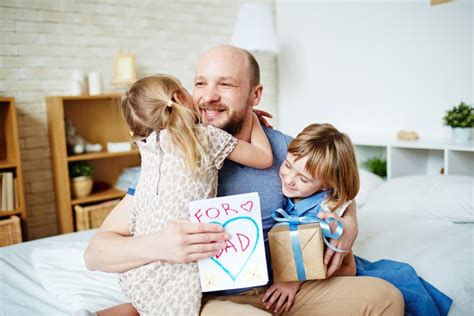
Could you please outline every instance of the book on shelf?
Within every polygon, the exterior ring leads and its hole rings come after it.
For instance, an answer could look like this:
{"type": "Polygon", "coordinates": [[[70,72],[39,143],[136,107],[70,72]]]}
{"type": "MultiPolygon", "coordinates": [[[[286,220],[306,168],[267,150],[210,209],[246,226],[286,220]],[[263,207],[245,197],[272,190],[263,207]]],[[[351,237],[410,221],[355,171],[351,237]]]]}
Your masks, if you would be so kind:
{"type": "Polygon", "coordinates": [[[118,178],[114,186],[114,188],[121,191],[126,192],[130,186],[134,181],[140,171],[140,167],[132,167],[123,169],[121,174],[118,178]]]}
{"type": "Polygon", "coordinates": [[[0,174],[1,181],[0,182],[1,187],[0,194],[1,192],[0,203],[0,211],[10,211],[15,209],[15,204],[17,203],[15,200],[15,195],[17,195],[16,191],[15,186],[16,179],[14,180],[12,172],[5,172],[0,174]]]}
{"type": "Polygon", "coordinates": [[[14,207],[17,211],[19,208],[19,196],[18,191],[19,193],[18,187],[18,183],[17,178],[14,178],[13,180],[14,184],[14,188],[13,186],[14,192],[14,207]]]}
{"type": "Polygon", "coordinates": [[[126,152],[131,150],[132,148],[132,144],[130,141],[126,141],[124,142],[108,142],[107,145],[107,151],[112,153],[119,152],[126,152]]]}

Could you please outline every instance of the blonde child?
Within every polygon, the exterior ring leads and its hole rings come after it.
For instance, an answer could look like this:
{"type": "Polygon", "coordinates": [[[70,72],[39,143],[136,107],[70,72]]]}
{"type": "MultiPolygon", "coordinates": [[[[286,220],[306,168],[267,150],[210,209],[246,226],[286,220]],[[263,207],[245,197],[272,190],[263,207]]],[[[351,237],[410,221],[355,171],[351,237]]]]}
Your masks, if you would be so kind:
{"type": "MultiPolygon", "coordinates": [[[[188,218],[188,201],[216,197],[218,171],[226,158],[254,168],[265,169],[272,165],[273,159],[270,145],[255,114],[253,120],[251,143],[241,141],[224,131],[212,126],[199,124],[199,117],[193,106],[192,97],[176,78],[168,75],[155,75],[138,80],[123,96],[121,106],[124,115],[136,140],[142,159],[141,174],[134,197],[134,206],[130,218],[130,233],[135,236],[145,235],[162,230],[166,223],[177,218],[188,218]]],[[[154,262],[120,274],[119,279],[120,285],[140,315],[199,315],[202,293],[201,292],[197,263],[179,264],[164,262],[154,262]]],[[[119,307],[115,312],[135,313],[134,309],[129,305],[119,307]]]]}
{"type": "MultiPolygon", "coordinates": [[[[313,212],[319,210],[323,210],[330,213],[330,216],[341,216],[346,208],[356,196],[359,189],[359,179],[357,165],[354,150],[350,138],[329,124],[310,124],[289,144],[287,155],[279,170],[283,194],[287,197],[286,212],[291,215],[301,215],[300,211],[313,212]]],[[[288,312],[294,301],[295,295],[303,282],[286,282],[284,283],[275,283],[269,287],[263,296],[262,301],[267,309],[272,309],[276,314],[284,311],[288,312]]],[[[340,275],[354,276],[356,272],[354,257],[350,251],[345,257],[341,267],[334,275],[340,275]]]]}

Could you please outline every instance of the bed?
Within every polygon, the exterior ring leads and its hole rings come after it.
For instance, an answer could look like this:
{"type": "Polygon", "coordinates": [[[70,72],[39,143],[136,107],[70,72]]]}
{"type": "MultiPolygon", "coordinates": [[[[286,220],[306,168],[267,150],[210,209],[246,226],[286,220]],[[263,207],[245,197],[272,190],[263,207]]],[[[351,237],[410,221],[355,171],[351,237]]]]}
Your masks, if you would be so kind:
{"type": "MultiPolygon", "coordinates": [[[[473,267],[474,178],[459,176],[418,176],[398,178],[386,182],[372,174],[361,171],[361,191],[358,196],[359,237],[354,248],[355,254],[373,261],[384,258],[410,263],[422,277],[450,296],[454,301],[449,315],[469,315],[474,310],[473,267]]],[[[0,315],[69,315],[79,308],[95,310],[124,302],[125,298],[119,291],[116,274],[87,271],[83,262],[82,253],[94,231],[90,230],[32,241],[0,249],[0,315]]]]}

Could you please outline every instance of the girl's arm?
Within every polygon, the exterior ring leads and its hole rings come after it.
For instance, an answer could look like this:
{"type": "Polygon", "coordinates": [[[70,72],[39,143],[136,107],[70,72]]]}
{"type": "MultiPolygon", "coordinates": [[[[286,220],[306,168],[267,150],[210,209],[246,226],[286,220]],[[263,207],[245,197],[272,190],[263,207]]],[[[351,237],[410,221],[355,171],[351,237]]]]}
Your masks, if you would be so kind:
{"type": "Polygon", "coordinates": [[[271,147],[267,137],[262,128],[256,115],[253,113],[252,124],[251,143],[239,140],[234,150],[229,155],[227,158],[233,161],[253,168],[264,169],[271,167],[273,163],[273,156],[271,147]]]}

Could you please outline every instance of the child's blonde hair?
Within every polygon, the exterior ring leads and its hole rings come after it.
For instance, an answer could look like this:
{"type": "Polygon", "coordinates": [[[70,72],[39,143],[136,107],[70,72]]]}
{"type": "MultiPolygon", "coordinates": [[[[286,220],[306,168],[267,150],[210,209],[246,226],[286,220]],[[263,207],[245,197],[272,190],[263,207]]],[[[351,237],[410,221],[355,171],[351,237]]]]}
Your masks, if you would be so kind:
{"type": "Polygon", "coordinates": [[[296,160],[307,156],[308,158],[305,168],[308,173],[322,181],[323,185],[332,189],[328,202],[331,208],[335,210],[347,201],[355,198],[359,189],[359,177],[356,159],[352,142],[348,136],[338,131],[335,127],[330,124],[311,124],[302,131],[297,136],[290,144],[288,148],[288,152],[295,156],[296,160]]]}
{"type": "Polygon", "coordinates": [[[206,153],[206,144],[202,142],[204,139],[197,125],[199,122],[199,116],[196,111],[181,104],[175,98],[176,94],[184,99],[185,93],[184,89],[179,80],[172,76],[161,74],[157,74],[149,77],[145,77],[135,82],[132,86],[123,96],[121,102],[121,109],[134,137],[141,138],[147,137],[154,131],[158,132],[163,129],[167,130],[173,143],[180,149],[185,160],[194,172],[200,167],[206,153]]]}

